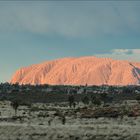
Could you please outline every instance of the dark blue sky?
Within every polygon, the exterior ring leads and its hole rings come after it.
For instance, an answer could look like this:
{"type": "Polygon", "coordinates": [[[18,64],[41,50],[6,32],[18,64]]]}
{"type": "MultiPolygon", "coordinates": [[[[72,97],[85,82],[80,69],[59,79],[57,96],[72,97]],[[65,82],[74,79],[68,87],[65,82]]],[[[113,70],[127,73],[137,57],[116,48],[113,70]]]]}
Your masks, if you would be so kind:
{"type": "Polygon", "coordinates": [[[128,59],[132,61],[140,61],[140,2],[137,1],[133,2],[99,2],[95,1],[83,2],[78,1],[74,2],[66,1],[68,2],[55,2],[57,1],[49,2],[11,2],[0,2],[0,70],[0,82],[8,81],[13,73],[19,68],[25,66],[32,64],[37,63],[48,60],[64,57],[75,56],[87,56],[110,57],[116,59],[128,59]]]}

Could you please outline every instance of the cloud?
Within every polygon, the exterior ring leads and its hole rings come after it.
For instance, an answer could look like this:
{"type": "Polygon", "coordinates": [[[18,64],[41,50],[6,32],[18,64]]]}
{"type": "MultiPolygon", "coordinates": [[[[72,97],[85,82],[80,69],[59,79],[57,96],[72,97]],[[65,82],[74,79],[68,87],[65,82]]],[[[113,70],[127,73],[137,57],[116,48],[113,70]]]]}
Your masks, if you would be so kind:
{"type": "Polygon", "coordinates": [[[111,50],[112,54],[121,55],[130,55],[134,53],[135,51],[131,49],[115,49],[111,50]]]}
{"type": "Polygon", "coordinates": [[[140,49],[113,49],[112,51],[111,49],[111,54],[122,55],[127,55],[140,54],[140,49]]]}
{"type": "Polygon", "coordinates": [[[137,5],[138,1],[130,5],[128,1],[126,7],[122,4],[114,4],[117,2],[108,2],[108,4],[105,4],[91,1],[84,4],[80,3],[80,2],[76,4],[71,2],[63,3],[59,4],[60,2],[53,3],[49,2],[45,4],[25,4],[5,5],[0,7],[0,30],[15,31],[21,32],[19,31],[27,32],[43,34],[55,34],[65,36],[77,37],[88,36],[112,35],[121,34],[127,34],[129,31],[134,32],[140,32],[140,14],[139,16],[140,10],[137,5]]]}
{"type": "Polygon", "coordinates": [[[94,56],[101,57],[106,57],[115,59],[119,59],[132,61],[136,61],[140,62],[140,49],[114,49],[110,51],[110,52],[102,54],[97,54],[94,56]]]}

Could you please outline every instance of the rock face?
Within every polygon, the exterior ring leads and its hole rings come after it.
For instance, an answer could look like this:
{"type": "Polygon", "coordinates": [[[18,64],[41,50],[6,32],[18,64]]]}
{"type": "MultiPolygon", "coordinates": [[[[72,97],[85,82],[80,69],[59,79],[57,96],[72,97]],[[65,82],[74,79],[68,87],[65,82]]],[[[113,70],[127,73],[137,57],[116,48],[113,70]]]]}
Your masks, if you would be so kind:
{"type": "Polygon", "coordinates": [[[87,57],[81,57],[79,58],[66,58],[49,61],[39,64],[19,69],[14,75],[11,80],[11,83],[28,84],[41,84],[62,85],[86,85],[84,84],[93,85],[104,85],[102,84],[109,85],[136,85],[140,84],[140,63],[131,62],[119,60],[115,60],[108,58],[87,57]]]}

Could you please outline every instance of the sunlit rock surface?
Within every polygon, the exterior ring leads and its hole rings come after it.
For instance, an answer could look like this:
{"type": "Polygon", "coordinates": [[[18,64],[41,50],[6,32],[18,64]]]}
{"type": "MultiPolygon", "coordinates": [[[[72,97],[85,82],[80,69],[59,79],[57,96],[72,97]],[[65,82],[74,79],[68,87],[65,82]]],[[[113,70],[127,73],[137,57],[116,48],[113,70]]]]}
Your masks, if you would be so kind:
{"type": "Polygon", "coordinates": [[[49,61],[44,62],[44,63],[33,65],[19,69],[13,76],[11,80],[11,83],[27,84],[41,84],[62,85],[86,85],[84,84],[93,85],[104,85],[102,84],[109,85],[135,85],[140,84],[140,63],[131,62],[122,60],[115,60],[108,58],[99,58],[95,57],[90,57],[68,58],[66,58],[49,61]]]}

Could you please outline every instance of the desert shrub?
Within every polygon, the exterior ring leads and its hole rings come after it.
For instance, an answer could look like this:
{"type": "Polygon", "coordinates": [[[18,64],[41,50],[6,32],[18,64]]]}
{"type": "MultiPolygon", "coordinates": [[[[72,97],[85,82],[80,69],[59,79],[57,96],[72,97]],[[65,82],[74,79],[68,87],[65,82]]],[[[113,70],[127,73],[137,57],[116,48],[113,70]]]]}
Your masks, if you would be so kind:
{"type": "Polygon", "coordinates": [[[34,106],[33,107],[32,106],[30,110],[33,111],[38,111],[42,110],[38,107],[34,106]]]}
{"type": "Polygon", "coordinates": [[[11,104],[10,104],[15,111],[15,117],[17,114],[17,110],[19,106],[19,103],[16,99],[15,101],[12,101],[11,104]]]}
{"type": "Polygon", "coordinates": [[[124,106],[122,106],[121,111],[123,116],[127,115],[126,116],[129,114],[130,110],[126,105],[124,106]]]}
{"type": "Polygon", "coordinates": [[[96,97],[93,96],[91,100],[91,101],[93,104],[98,106],[101,105],[101,101],[100,97],[94,96],[96,97]]]}
{"type": "Polygon", "coordinates": [[[137,95],[136,99],[139,104],[140,104],[140,95],[137,95]]]}
{"type": "Polygon", "coordinates": [[[48,120],[48,125],[51,126],[51,124],[52,120],[48,120]]]}
{"type": "Polygon", "coordinates": [[[88,96],[85,96],[82,100],[82,102],[87,105],[88,105],[90,100],[89,100],[88,96]]]}

